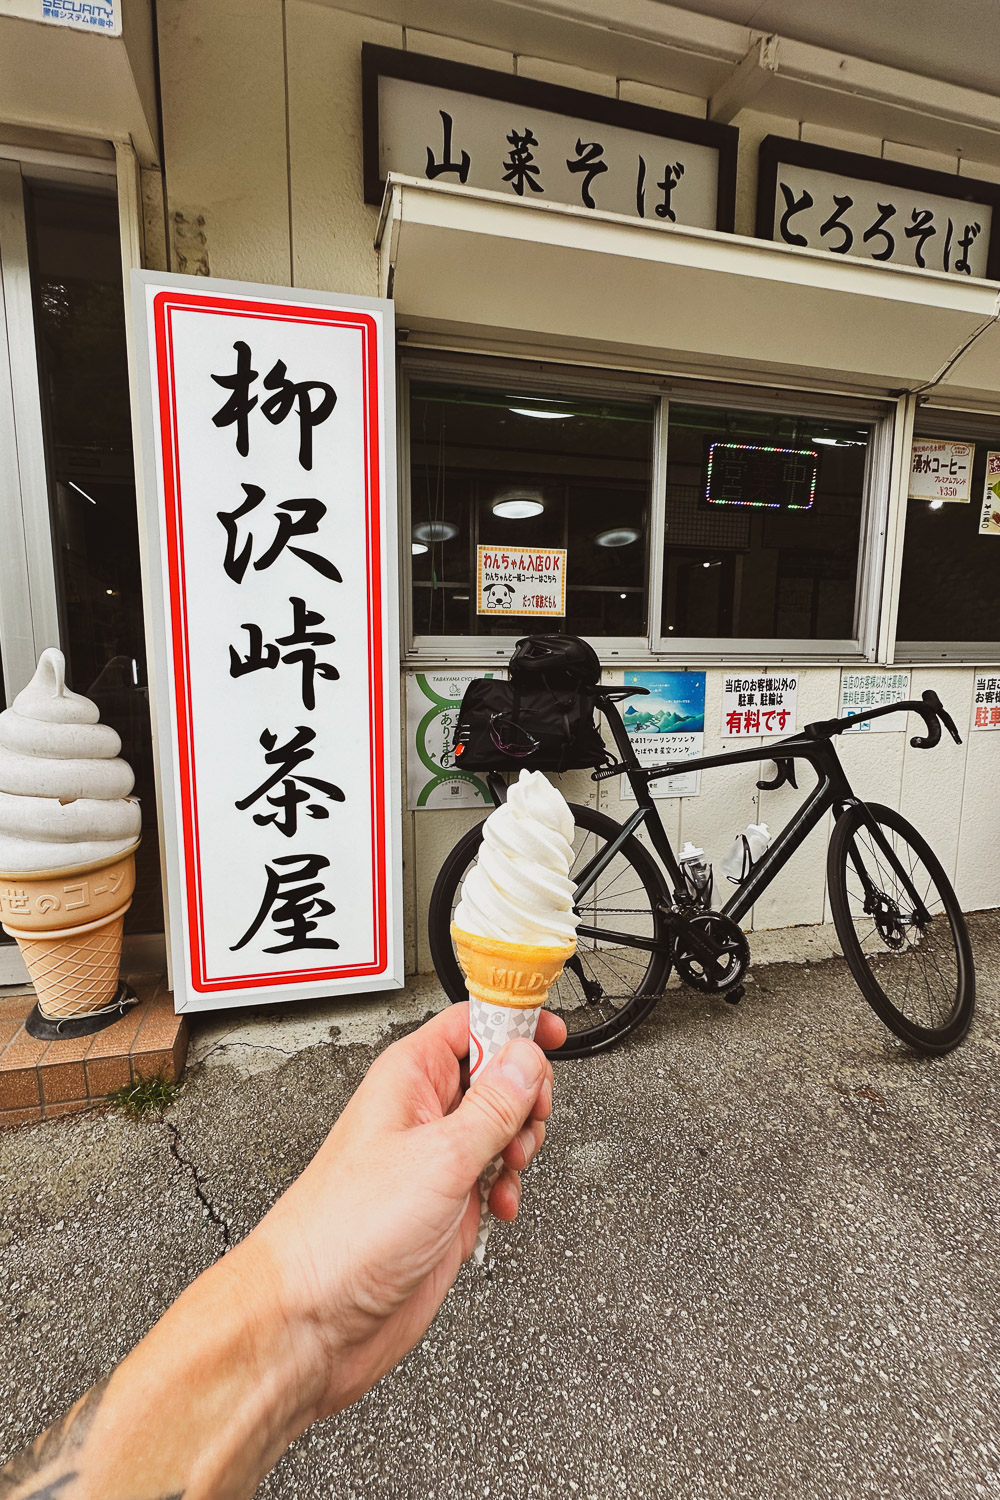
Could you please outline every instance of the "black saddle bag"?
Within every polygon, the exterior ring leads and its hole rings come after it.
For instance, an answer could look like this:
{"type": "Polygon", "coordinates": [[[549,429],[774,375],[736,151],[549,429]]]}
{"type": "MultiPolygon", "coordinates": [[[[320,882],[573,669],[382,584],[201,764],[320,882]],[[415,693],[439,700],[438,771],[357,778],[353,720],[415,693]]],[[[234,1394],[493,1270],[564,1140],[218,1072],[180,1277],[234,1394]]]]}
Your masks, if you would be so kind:
{"type": "Polygon", "coordinates": [[[454,734],[454,764],[457,769],[510,771],[522,768],[552,772],[598,767],[610,759],[595,720],[593,688],[575,683],[561,690],[552,689],[542,677],[528,681],[485,679],[471,681],[463,698],[454,734]]]}

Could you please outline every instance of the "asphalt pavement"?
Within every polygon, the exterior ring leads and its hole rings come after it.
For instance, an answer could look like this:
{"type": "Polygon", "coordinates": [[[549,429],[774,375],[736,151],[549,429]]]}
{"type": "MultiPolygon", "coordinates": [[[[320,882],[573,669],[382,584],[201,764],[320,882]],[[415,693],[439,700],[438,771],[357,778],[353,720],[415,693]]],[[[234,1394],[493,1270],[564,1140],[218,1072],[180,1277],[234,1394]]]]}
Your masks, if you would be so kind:
{"type": "MultiPolygon", "coordinates": [[[[307,1432],[260,1487],[269,1500],[522,1500],[537,1497],[846,1500],[962,1500],[1000,1495],[1000,1363],[997,1142],[1000,1137],[1000,915],[972,918],[981,1000],[973,1034],[946,1059],[922,1060],[895,1043],[860,998],[841,959],[759,967],[740,1007],[673,989],[648,1022],[615,1051],[558,1067],[556,1109],[546,1148],[527,1176],[518,1224],[494,1229],[490,1271],[466,1267],[422,1345],[354,1409],[307,1432]]],[[[359,1044],[312,1007],[302,1047],[282,1044],[293,1032],[271,1013],[267,1040],[198,1048],[185,1087],[163,1122],[139,1124],[100,1111],[0,1136],[4,1206],[0,1222],[0,1458],[14,1452],[121,1358],[190,1279],[245,1234],[303,1166],[393,1027],[359,1044]]],[[[411,993],[405,1015],[414,1017],[438,999],[426,984],[411,993]]]]}

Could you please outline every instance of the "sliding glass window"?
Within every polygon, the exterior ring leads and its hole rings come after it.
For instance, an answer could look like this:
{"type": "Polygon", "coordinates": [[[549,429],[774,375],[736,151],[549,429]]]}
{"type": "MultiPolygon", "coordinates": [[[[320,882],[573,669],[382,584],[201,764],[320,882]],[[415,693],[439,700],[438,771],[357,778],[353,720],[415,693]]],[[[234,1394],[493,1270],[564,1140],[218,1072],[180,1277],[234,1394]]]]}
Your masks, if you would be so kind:
{"type": "Polygon", "coordinates": [[[669,410],[663,550],[663,636],[673,639],[848,642],[856,636],[858,592],[872,428],[869,424],[773,411],[743,411],[671,400],[669,410]]]}
{"type": "Polygon", "coordinates": [[[971,445],[971,473],[967,498],[963,492],[957,500],[914,498],[907,500],[896,634],[898,660],[919,660],[929,656],[968,660],[996,659],[1000,645],[1000,419],[928,412],[919,412],[913,441],[957,442],[971,445]]]}
{"type": "Polygon", "coordinates": [[[664,391],[652,383],[589,372],[490,366],[486,361],[451,367],[410,355],[402,383],[408,450],[409,510],[404,520],[413,649],[424,656],[498,654],[506,644],[530,632],[565,631],[604,642],[606,656],[797,654],[858,658],[865,648],[865,623],[875,612],[881,554],[874,555],[887,492],[888,409],[852,402],[746,391],[717,386],[664,391]],[[541,589],[514,575],[537,566],[549,575],[541,589]]]}
{"type": "Polygon", "coordinates": [[[497,388],[414,379],[409,388],[412,598],[414,636],[514,636],[553,629],[592,637],[645,638],[648,631],[647,573],[656,402],[554,395],[526,384],[497,388]],[[544,575],[561,574],[554,586],[526,587],[518,566],[525,558],[551,564],[544,575]],[[481,574],[483,550],[510,563],[481,574]],[[563,590],[564,613],[549,612],[557,590],[563,590]],[[531,608],[537,598],[547,601],[544,613],[531,608]],[[487,595],[488,578],[498,580],[487,595]]]}

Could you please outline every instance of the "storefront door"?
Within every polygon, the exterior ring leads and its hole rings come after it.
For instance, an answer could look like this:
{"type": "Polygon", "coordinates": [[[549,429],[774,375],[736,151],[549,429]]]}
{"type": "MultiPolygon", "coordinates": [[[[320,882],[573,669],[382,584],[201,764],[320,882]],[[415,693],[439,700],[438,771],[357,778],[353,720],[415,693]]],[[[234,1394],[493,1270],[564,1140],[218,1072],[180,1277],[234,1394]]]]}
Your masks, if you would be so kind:
{"type": "MultiPolygon", "coordinates": [[[[83,172],[0,160],[0,657],[4,707],[30,677],[40,650],[58,644],[66,655],[68,684],[93,699],[122,739],[122,754],[132,765],[143,810],[143,841],[137,863],[137,888],[125,932],[148,934],[162,931],[158,846],[144,643],[117,204],[113,164],[93,163],[83,172]]],[[[11,943],[0,946],[0,985],[23,979],[20,959],[11,943]]]]}

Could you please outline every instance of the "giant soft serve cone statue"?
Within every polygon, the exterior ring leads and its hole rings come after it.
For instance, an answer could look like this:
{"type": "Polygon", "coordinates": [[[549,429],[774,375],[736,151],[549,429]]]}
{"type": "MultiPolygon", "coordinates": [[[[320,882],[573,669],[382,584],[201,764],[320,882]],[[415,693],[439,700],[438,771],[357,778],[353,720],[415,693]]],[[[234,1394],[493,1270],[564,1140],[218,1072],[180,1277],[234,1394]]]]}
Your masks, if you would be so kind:
{"type": "Polygon", "coordinates": [[[35,988],[40,1022],[33,1017],[38,1035],[79,1035],[117,1018],[127,1000],[118,983],[123,924],[135,884],[134,853],[140,837],[139,802],[129,796],[135,777],[120,755],[121,741],[113,729],[99,723],[99,710],[90,700],[66,689],[63,652],[50,648],[42,653],[33,679],[0,716],[0,920],[6,932],[17,939],[35,988]]]}
{"type": "MultiPolygon", "coordinates": [[[[483,842],[477,861],[466,877],[451,928],[470,999],[470,1082],[512,1036],[533,1038],[539,1015],[550,989],[575,951],[578,916],[573,911],[574,886],[568,875],[573,859],[574,818],[561,794],[540,772],[521,771],[505,802],[486,819],[483,842]]],[[[474,1258],[482,1264],[490,1226],[488,1198],[503,1165],[498,1158],[481,1178],[481,1217],[474,1258]]]]}

